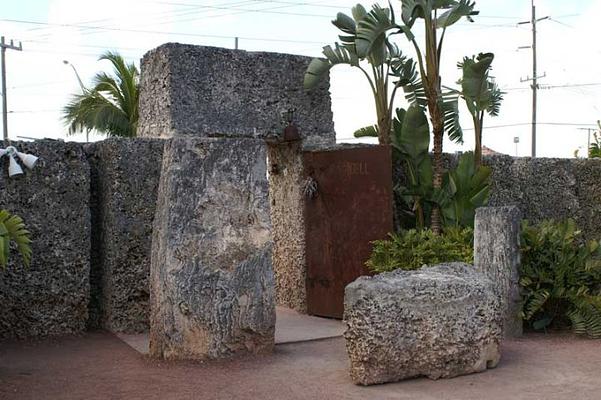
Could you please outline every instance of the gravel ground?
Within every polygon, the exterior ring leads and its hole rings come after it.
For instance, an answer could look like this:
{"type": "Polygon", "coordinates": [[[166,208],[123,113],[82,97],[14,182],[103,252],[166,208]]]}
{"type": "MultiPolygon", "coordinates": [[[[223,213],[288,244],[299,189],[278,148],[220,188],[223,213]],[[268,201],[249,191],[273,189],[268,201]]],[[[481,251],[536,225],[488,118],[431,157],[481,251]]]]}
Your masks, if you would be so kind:
{"type": "Polygon", "coordinates": [[[347,375],[347,361],[342,338],[278,345],[273,355],[216,362],[158,362],[141,355],[110,333],[98,332],[79,337],[67,337],[40,342],[11,342],[0,344],[0,399],[146,399],[405,399],[409,400],[434,399],[570,399],[601,399],[601,342],[564,335],[526,335],[523,339],[505,342],[502,362],[498,367],[485,373],[438,381],[420,379],[366,388],[353,385],[347,375]]]}

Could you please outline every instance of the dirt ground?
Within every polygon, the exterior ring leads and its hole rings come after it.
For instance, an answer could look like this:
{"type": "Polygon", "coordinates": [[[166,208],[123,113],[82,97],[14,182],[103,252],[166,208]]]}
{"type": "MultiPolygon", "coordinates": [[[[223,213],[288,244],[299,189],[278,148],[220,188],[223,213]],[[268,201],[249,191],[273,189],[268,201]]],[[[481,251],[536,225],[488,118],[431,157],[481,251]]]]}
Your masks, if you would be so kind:
{"type": "Polygon", "coordinates": [[[225,362],[192,363],[188,362],[168,363],[149,360],[109,333],[89,333],[83,337],[68,337],[41,342],[16,342],[0,344],[0,399],[134,399],[393,399],[419,400],[424,399],[501,399],[505,400],[522,399],[601,399],[601,342],[567,336],[528,335],[521,339],[505,342],[502,362],[498,367],[485,373],[438,381],[420,379],[366,388],[353,385],[347,375],[347,362],[343,340],[339,338],[308,342],[277,345],[274,355],[241,359],[225,362]]]}

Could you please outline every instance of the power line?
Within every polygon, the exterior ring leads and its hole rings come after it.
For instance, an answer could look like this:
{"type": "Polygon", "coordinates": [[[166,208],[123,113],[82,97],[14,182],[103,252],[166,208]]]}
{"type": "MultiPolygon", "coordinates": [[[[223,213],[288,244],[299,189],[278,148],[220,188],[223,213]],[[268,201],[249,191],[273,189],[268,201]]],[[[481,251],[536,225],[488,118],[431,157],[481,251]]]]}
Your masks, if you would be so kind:
{"type": "MultiPolygon", "coordinates": [[[[559,126],[582,127],[595,127],[598,126],[594,124],[582,123],[573,123],[551,122],[537,122],[537,125],[548,126],[559,126]]],[[[483,130],[498,129],[512,127],[528,126],[531,125],[531,122],[525,122],[523,123],[518,123],[508,124],[489,126],[485,126],[483,130]]],[[[365,139],[364,137],[360,138],[352,137],[348,137],[344,138],[337,138],[337,140],[356,140],[365,139]]],[[[462,128],[463,131],[470,131],[474,130],[474,128],[462,128]]],[[[373,139],[378,139],[374,137],[373,139]]]]}
{"type": "Polygon", "coordinates": [[[92,29],[98,29],[110,31],[126,32],[144,34],[158,34],[182,36],[211,38],[228,39],[234,39],[237,37],[241,39],[253,41],[278,42],[312,44],[322,44],[322,42],[298,40],[271,38],[246,37],[242,36],[213,35],[209,34],[203,34],[183,32],[157,31],[152,30],[120,28],[100,27],[72,24],[47,23],[39,21],[34,21],[11,19],[0,19],[0,21],[26,24],[41,25],[60,27],[87,28],[92,29]]]}

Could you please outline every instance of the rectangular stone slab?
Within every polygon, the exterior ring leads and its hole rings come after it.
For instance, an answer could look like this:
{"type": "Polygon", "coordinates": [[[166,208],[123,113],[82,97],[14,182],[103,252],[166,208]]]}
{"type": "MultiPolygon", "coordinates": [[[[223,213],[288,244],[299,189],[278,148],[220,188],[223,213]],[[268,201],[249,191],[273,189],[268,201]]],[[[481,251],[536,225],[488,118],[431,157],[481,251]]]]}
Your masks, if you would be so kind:
{"type": "Polygon", "coordinates": [[[197,139],[174,138],[165,146],[154,228],[151,261],[151,312],[150,353],[153,357],[171,359],[210,359],[230,357],[236,354],[268,352],[273,348],[275,323],[274,281],[271,261],[266,166],[266,148],[262,140],[246,139],[201,138],[197,139]]]}
{"type": "Polygon", "coordinates": [[[308,91],[303,88],[304,74],[312,58],[297,55],[261,52],[251,52],[213,47],[167,43],[145,54],[141,63],[139,136],[152,136],[169,137],[182,135],[200,137],[262,137],[281,134],[286,124],[280,113],[294,108],[294,121],[302,136],[309,141],[322,141],[330,144],[335,142],[335,136],[329,89],[329,79],[324,79],[317,88],[308,91]]]}

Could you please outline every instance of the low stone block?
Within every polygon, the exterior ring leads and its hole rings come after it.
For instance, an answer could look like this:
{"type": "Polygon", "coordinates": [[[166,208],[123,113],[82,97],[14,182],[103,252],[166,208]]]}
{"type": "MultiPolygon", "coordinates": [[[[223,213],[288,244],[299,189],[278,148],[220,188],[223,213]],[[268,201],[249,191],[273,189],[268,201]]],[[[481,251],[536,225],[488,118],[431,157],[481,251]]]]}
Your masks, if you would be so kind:
{"type": "Polygon", "coordinates": [[[350,375],[355,384],[366,385],[397,381],[423,375],[431,379],[446,378],[482,371],[496,366],[500,358],[499,344],[502,335],[500,313],[500,303],[493,290],[491,281],[468,264],[451,263],[409,271],[399,270],[370,277],[361,277],[346,287],[344,317],[347,327],[344,335],[350,362],[350,375]]]}
{"type": "Polygon", "coordinates": [[[150,355],[157,358],[176,359],[209,359],[224,358],[243,353],[259,353],[271,351],[274,344],[275,319],[274,280],[271,259],[269,212],[267,199],[266,146],[262,140],[205,138],[201,139],[174,138],[165,145],[152,243],[150,288],[151,309],[150,355]]]}
{"type": "Polygon", "coordinates": [[[476,210],[474,236],[474,268],[489,277],[494,285],[494,290],[501,302],[505,337],[516,337],[522,335],[523,323],[519,316],[522,301],[520,293],[519,280],[520,250],[520,232],[521,212],[517,207],[513,206],[505,207],[484,207],[476,210]]]}

